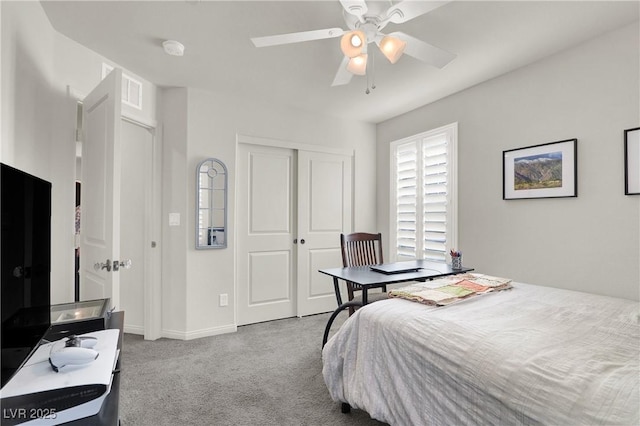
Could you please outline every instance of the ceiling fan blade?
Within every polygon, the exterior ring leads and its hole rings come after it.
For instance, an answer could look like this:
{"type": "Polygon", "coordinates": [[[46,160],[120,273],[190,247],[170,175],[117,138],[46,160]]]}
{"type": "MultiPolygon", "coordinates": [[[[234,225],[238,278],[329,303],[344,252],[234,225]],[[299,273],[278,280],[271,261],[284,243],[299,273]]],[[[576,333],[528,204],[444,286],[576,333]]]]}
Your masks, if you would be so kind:
{"type": "Polygon", "coordinates": [[[406,22],[418,16],[425,14],[442,6],[450,2],[451,1],[425,1],[405,0],[389,8],[386,13],[387,18],[389,21],[397,24],[406,22]]]}
{"type": "Polygon", "coordinates": [[[442,68],[454,59],[457,55],[454,54],[432,45],[402,32],[396,32],[388,34],[407,42],[404,52],[406,54],[438,68],[442,68]]]}
{"type": "Polygon", "coordinates": [[[328,29],[316,30],[269,36],[251,38],[251,40],[256,47],[264,47],[309,41],[338,37],[344,34],[344,30],[340,28],[330,28],[328,29]]]}
{"type": "Polygon", "coordinates": [[[349,58],[345,56],[342,61],[335,76],[334,80],[331,86],[335,86],[344,85],[348,84],[351,81],[353,74],[347,70],[347,66],[349,61],[349,58]]]}
{"type": "Polygon", "coordinates": [[[346,12],[353,15],[357,17],[362,21],[363,19],[363,15],[369,10],[364,0],[339,0],[346,12]]]}

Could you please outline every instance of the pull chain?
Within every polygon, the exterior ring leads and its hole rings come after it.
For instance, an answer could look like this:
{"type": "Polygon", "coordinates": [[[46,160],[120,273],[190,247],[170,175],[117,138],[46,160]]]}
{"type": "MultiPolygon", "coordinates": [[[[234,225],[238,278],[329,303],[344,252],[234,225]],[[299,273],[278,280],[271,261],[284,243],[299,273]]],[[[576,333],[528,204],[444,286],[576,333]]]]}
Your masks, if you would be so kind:
{"type": "Polygon", "coordinates": [[[375,56],[376,55],[372,54],[372,76],[371,90],[375,89],[376,88],[375,81],[375,56]]]}
{"type": "Polygon", "coordinates": [[[367,80],[367,86],[365,91],[366,95],[370,93],[370,89],[372,90],[376,88],[375,83],[375,61],[374,56],[372,53],[370,56],[370,67],[370,72],[367,72],[366,76],[367,80]],[[371,83],[370,85],[370,80],[369,78],[371,74],[371,83]]]}

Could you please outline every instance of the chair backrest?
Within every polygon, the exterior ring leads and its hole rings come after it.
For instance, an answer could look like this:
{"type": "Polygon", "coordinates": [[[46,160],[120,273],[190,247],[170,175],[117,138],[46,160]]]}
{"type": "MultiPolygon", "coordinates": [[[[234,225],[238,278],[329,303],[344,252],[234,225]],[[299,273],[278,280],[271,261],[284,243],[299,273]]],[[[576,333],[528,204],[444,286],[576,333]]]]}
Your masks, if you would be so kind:
{"type": "Polygon", "coordinates": [[[353,233],[348,235],[340,234],[343,263],[343,267],[356,266],[375,265],[384,263],[382,249],[382,238],[381,233],[374,234],[368,233],[353,233]]]}

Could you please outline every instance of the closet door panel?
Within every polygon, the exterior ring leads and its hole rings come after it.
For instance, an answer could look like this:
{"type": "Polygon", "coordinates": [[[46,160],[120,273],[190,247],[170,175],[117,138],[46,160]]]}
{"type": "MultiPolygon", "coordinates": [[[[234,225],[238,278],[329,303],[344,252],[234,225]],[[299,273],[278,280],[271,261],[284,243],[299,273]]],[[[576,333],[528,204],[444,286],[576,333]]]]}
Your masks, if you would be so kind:
{"type": "Polygon", "coordinates": [[[296,315],[295,260],[294,244],[295,220],[294,210],[296,201],[295,184],[296,159],[294,150],[244,144],[240,144],[238,151],[238,195],[237,199],[238,219],[237,324],[241,325],[289,317],[296,315]]]}
{"type": "Polygon", "coordinates": [[[342,265],[339,233],[351,233],[352,211],[352,157],[334,154],[303,151],[298,154],[298,266],[298,316],[331,311],[337,307],[332,278],[318,273],[319,269],[342,265]]]}

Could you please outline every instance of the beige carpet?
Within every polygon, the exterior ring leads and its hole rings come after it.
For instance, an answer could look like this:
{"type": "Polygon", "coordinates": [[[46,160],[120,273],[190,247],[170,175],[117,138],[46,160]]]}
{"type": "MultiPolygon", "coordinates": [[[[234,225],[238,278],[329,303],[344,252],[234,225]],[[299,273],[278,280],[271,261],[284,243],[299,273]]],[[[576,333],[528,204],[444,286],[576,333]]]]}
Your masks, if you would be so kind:
{"type": "MultiPolygon", "coordinates": [[[[120,413],[122,426],[139,425],[217,425],[383,425],[361,410],[353,410],[348,414],[341,414],[340,404],[331,400],[322,377],[321,346],[322,336],[329,313],[312,316],[280,320],[240,327],[235,333],[187,341],[164,339],[145,341],[139,336],[125,334],[122,355],[120,413]]],[[[346,316],[346,312],[340,315],[333,328],[337,329],[346,316]]]]}

